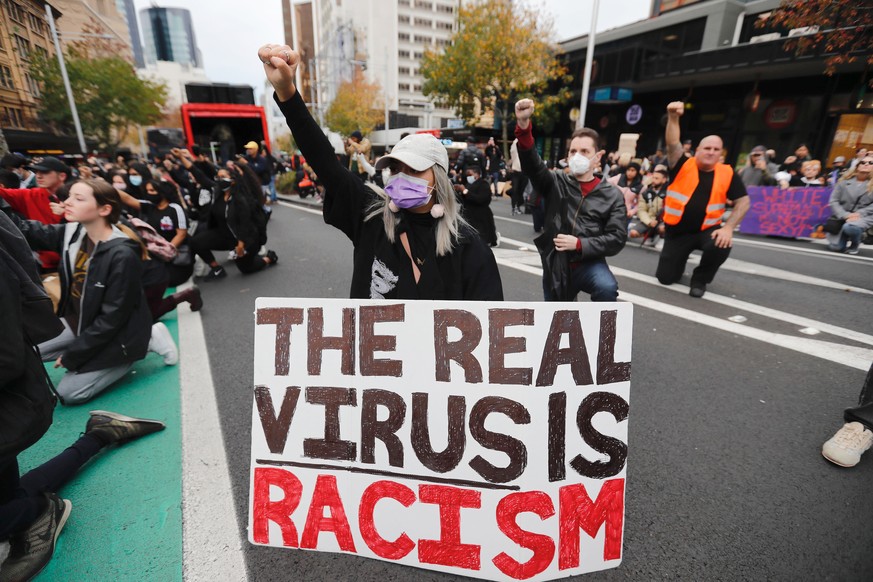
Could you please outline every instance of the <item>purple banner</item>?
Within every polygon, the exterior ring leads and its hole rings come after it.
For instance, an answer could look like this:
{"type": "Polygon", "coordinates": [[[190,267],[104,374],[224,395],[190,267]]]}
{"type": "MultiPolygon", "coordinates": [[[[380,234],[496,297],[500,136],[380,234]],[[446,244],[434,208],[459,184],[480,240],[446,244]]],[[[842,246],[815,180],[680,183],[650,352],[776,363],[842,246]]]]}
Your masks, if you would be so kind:
{"type": "Polygon", "coordinates": [[[776,236],[789,238],[798,237],[812,237],[816,227],[824,223],[831,213],[828,204],[831,188],[827,187],[794,188],[784,189],[776,187],[746,187],[752,205],[741,224],[739,231],[744,233],[776,236]]]}

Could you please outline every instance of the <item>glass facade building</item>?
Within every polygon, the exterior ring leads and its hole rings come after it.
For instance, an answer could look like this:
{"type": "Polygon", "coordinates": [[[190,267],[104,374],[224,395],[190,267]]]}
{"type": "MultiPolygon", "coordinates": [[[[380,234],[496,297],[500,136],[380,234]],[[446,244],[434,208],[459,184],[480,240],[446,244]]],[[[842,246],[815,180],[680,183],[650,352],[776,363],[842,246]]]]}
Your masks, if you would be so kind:
{"type": "Polygon", "coordinates": [[[178,8],[151,7],[140,11],[140,19],[144,44],[145,59],[147,64],[153,64],[158,61],[174,62],[202,69],[202,61],[195,37],[190,11],[178,8]]]}

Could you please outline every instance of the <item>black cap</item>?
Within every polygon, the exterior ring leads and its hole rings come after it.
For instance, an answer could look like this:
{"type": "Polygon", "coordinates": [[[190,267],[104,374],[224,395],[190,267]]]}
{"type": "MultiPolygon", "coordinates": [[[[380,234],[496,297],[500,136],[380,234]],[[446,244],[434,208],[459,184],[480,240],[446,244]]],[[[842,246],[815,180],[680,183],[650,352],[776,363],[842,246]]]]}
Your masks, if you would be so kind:
{"type": "Polygon", "coordinates": [[[8,169],[11,168],[19,168],[27,164],[28,160],[24,157],[18,154],[8,153],[0,159],[0,168],[8,169]]]}
{"type": "Polygon", "coordinates": [[[31,165],[30,169],[34,171],[51,172],[51,171],[62,172],[70,176],[71,174],[71,169],[66,164],[56,157],[46,156],[40,163],[31,165]]]}
{"type": "Polygon", "coordinates": [[[466,142],[469,143],[475,143],[475,139],[473,136],[469,136],[466,138],[466,142]]]}
{"type": "Polygon", "coordinates": [[[627,169],[633,168],[637,170],[638,173],[641,169],[641,165],[637,162],[632,161],[628,164],[627,169]]]}
{"type": "Polygon", "coordinates": [[[350,137],[354,138],[359,139],[359,140],[363,138],[363,136],[361,132],[356,130],[357,131],[352,132],[350,136],[350,137]]]}

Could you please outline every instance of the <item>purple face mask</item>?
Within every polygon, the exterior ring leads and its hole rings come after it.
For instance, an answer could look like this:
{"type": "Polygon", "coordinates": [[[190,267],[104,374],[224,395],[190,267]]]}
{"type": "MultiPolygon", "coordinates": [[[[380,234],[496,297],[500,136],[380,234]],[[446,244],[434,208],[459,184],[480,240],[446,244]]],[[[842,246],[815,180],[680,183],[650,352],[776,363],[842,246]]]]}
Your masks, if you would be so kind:
{"type": "Polygon", "coordinates": [[[413,177],[403,173],[399,173],[391,176],[386,183],[384,190],[398,208],[408,209],[418,207],[427,204],[430,198],[430,188],[427,180],[413,177]]]}

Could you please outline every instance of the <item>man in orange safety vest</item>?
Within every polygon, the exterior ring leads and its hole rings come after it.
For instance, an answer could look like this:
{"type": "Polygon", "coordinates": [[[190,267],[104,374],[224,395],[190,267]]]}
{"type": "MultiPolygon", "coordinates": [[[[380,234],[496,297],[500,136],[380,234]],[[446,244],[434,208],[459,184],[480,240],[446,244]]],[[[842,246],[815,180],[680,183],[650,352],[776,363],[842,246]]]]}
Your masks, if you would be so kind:
{"type": "Polygon", "coordinates": [[[678,282],[683,275],[688,258],[694,250],[702,251],[701,264],[692,272],[689,295],[697,298],[702,297],[717,271],[730,254],[733,232],[749,209],[750,201],[742,181],[729,166],[720,162],[723,150],[722,138],[714,135],[704,137],[696,149],[694,157],[684,157],[680,136],[680,118],[686,109],[683,102],[672,102],[667,107],[668,120],[666,130],[666,141],[671,180],[664,203],[665,240],[656,275],[661,284],[669,285],[678,282]],[[728,219],[722,223],[728,201],[733,204],[733,211],[728,219]]]}

